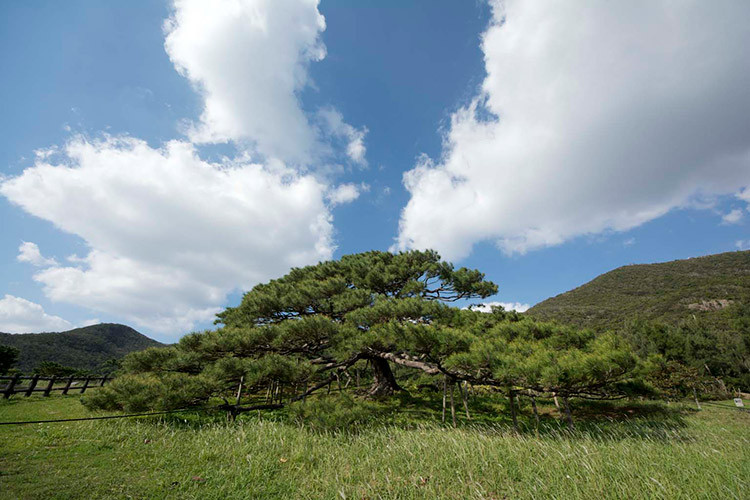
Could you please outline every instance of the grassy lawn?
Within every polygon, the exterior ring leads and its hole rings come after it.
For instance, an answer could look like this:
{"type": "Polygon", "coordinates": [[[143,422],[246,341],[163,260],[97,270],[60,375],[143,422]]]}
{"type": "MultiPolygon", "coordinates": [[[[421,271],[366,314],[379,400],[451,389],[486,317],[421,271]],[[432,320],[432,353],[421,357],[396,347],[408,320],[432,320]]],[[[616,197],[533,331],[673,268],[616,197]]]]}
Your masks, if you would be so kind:
{"type": "MultiPolygon", "coordinates": [[[[450,498],[454,499],[551,498],[750,498],[750,413],[706,404],[700,412],[683,405],[644,404],[576,405],[577,433],[569,434],[560,424],[554,406],[545,405],[541,429],[537,437],[529,409],[524,407],[522,423],[527,430],[517,437],[508,426],[502,401],[481,400],[471,407],[478,410],[470,422],[462,415],[457,429],[439,424],[439,400],[398,400],[392,404],[404,406],[397,417],[380,416],[352,432],[325,432],[292,423],[284,414],[247,415],[228,425],[220,415],[214,418],[194,415],[0,427],[0,498],[196,498],[450,498]]],[[[46,398],[36,397],[0,401],[0,421],[89,416],[75,395],[46,398]]]]}

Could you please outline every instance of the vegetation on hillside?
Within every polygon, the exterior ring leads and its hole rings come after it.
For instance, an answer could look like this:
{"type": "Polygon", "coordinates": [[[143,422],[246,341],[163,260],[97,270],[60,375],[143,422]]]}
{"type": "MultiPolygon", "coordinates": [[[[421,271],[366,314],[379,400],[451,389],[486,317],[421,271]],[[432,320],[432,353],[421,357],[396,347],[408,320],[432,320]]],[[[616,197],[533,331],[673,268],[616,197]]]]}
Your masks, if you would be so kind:
{"type": "Polygon", "coordinates": [[[98,371],[109,368],[103,365],[113,359],[119,359],[131,352],[143,350],[150,347],[162,346],[162,344],[143,335],[128,326],[117,324],[98,324],[58,333],[10,334],[0,333],[0,345],[14,347],[20,351],[15,368],[24,373],[32,373],[43,362],[54,362],[77,370],[98,371]]]}
{"type": "Polygon", "coordinates": [[[657,355],[662,357],[656,370],[659,380],[654,380],[664,391],[685,396],[694,389],[711,394],[726,390],[722,385],[750,391],[750,250],[657,264],[625,266],[605,274],[578,288],[542,302],[527,312],[537,319],[552,320],[580,327],[589,327],[601,332],[612,331],[627,339],[641,358],[657,355]],[[716,377],[721,380],[716,387],[716,377]]]}
{"type": "Polygon", "coordinates": [[[579,287],[541,302],[528,310],[527,314],[542,320],[553,320],[601,331],[621,329],[627,322],[637,319],[652,321],[675,325],[689,317],[705,318],[725,323],[721,310],[734,303],[750,303],[750,251],[738,251],[708,256],[655,264],[628,265],[606,273],[579,287]]]}

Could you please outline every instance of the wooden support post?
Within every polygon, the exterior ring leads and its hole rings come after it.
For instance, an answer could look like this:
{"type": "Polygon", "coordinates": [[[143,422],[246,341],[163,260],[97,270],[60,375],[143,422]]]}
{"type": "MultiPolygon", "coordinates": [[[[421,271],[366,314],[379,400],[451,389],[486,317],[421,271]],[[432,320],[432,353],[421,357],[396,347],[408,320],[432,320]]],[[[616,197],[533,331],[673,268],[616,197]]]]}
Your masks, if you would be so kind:
{"type": "Polygon", "coordinates": [[[447,376],[444,376],[443,385],[442,409],[442,422],[445,423],[446,409],[446,404],[447,382],[447,376]]]}
{"type": "Polygon", "coordinates": [[[519,431],[515,401],[515,391],[510,387],[508,394],[513,425],[515,432],[519,434],[519,431]]]}
{"type": "Polygon", "coordinates": [[[693,387],[693,393],[695,402],[697,406],[697,409],[700,410],[702,409],[698,399],[697,397],[697,393],[695,387],[693,387]]]}
{"type": "Polygon", "coordinates": [[[572,418],[568,397],[564,395],[563,400],[565,410],[566,418],[568,424],[569,430],[574,431],[575,427],[572,418]]]}
{"type": "Polygon", "coordinates": [[[273,392],[273,382],[272,380],[269,384],[266,394],[266,403],[269,404],[271,403],[271,399],[273,392]]]}
{"type": "Polygon", "coordinates": [[[16,373],[6,386],[3,392],[3,399],[9,399],[15,392],[15,387],[17,383],[20,378],[20,374],[16,373]]]}
{"type": "Polygon", "coordinates": [[[538,437],[539,431],[539,429],[540,419],[537,407],[536,400],[535,396],[531,390],[529,388],[528,392],[531,399],[532,407],[535,419],[535,425],[536,423],[535,432],[538,437]]]}
{"type": "Polygon", "coordinates": [[[465,386],[466,382],[464,381],[463,383],[459,384],[459,391],[462,397],[465,411],[467,419],[470,420],[471,418],[469,412],[467,400],[468,399],[467,394],[468,391],[465,386]]]}
{"type": "Polygon", "coordinates": [[[70,376],[62,392],[62,395],[67,395],[70,388],[71,387],[74,380],[74,376],[70,376]]]}
{"type": "Polygon", "coordinates": [[[86,390],[89,384],[90,378],[88,375],[85,379],[84,383],[80,391],[81,394],[83,394],[86,390]]]}
{"type": "Polygon", "coordinates": [[[106,381],[107,381],[108,377],[106,375],[102,377],[99,387],[103,387],[104,386],[106,381]]]}
{"type": "Polygon", "coordinates": [[[45,390],[43,394],[44,397],[48,397],[50,396],[50,392],[52,389],[55,382],[56,378],[55,376],[52,376],[49,381],[45,390]]]}
{"type": "Polygon", "coordinates": [[[29,397],[31,395],[35,388],[37,384],[39,378],[39,374],[33,376],[29,383],[29,385],[25,393],[25,397],[29,397]]]}
{"type": "Polygon", "coordinates": [[[239,384],[236,399],[236,405],[239,406],[241,401],[241,397],[244,379],[244,375],[242,375],[239,384]]]}
{"type": "Polygon", "coordinates": [[[453,427],[456,427],[455,404],[454,406],[454,395],[456,382],[452,380],[451,383],[450,401],[452,421],[453,427]]]}
{"type": "Polygon", "coordinates": [[[554,403],[558,411],[560,410],[560,407],[556,392],[552,392],[553,396],[554,403]]]}

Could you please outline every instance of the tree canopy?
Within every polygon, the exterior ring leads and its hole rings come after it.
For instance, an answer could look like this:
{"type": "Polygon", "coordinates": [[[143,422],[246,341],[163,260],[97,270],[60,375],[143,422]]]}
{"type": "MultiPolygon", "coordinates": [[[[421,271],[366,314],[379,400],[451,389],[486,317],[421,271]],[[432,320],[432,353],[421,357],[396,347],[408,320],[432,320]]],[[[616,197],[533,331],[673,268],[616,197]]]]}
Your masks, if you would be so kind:
{"type": "MultiPolygon", "coordinates": [[[[287,400],[301,399],[337,380],[352,377],[351,369],[364,372],[369,384],[362,394],[380,398],[402,390],[392,366],[410,368],[428,376],[440,376],[453,383],[460,381],[517,391],[523,389],[578,397],[607,398],[626,394],[639,365],[627,345],[614,336],[537,321],[497,307],[489,314],[450,305],[462,299],[480,299],[495,294],[499,288],[479,271],[453,267],[433,251],[385,252],[371,251],[292,270],[286,276],[252,288],[237,307],[230,307],[217,316],[218,329],[184,336],[176,345],[130,354],[123,363],[124,375],[89,399],[89,406],[101,408],[162,409],[205,404],[212,398],[223,398],[227,405],[241,383],[245,391],[287,391],[287,400]]],[[[283,397],[268,406],[277,408],[283,397]]],[[[240,408],[240,393],[234,406],[240,408]]]]}

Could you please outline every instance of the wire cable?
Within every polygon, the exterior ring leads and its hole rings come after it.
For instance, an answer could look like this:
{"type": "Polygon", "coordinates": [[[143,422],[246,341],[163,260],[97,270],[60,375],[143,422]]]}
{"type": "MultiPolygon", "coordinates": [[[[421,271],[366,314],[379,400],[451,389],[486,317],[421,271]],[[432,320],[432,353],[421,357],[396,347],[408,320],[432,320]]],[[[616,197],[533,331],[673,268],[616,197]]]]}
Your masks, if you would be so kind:
{"type": "Polygon", "coordinates": [[[48,420],[23,421],[7,422],[0,422],[0,425],[13,425],[34,424],[49,423],[70,422],[89,421],[113,419],[137,417],[169,414],[174,413],[189,412],[212,411],[219,410],[216,408],[192,408],[188,409],[183,409],[162,411],[158,412],[138,413],[122,415],[101,416],[95,417],[88,417],[64,419],[48,420]]]}

